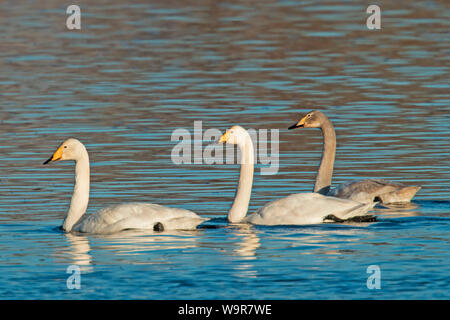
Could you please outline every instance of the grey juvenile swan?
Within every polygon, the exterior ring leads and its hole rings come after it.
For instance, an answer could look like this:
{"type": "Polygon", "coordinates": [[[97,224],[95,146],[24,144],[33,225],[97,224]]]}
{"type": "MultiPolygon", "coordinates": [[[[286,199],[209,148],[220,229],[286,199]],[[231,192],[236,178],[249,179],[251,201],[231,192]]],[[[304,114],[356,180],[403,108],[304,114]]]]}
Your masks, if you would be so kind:
{"type": "Polygon", "coordinates": [[[349,199],[364,203],[379,201],[383,203],[400,203],[409,202],[421,187],[417,186],[405,186],[404,184],[378,179],[368,179],[348,182],[339,185],[336,189],[330,190],[336,151],[336,137],[334,128],[331,122],[325,114],[316,110],[308,113],[298,122],[288,129],[303,128],[320,128],[323,134],[324,144],[321,160],[313,191],[321,194],[335,196],[341,198],[349,199]]]}
{"type": "Polygon", "coordinates": [[[44,164],[51,162],[63,160],[75,160],[75,186],[69,209],[63,223],[62,228],[65,232],[75,231],[88,233],[103,234],[113,233],[128,229],[148,229],[156,231],[171,230],[179,229],[188,230],[194,229],[206,219],[199,216],[193,212],[183,209],[166,207],[157,204],[143,203],[128,203],[111,206],[102,209],[96,213],[88,215],[83,217],[88,205],[90,182],[90,169],[88,152],[83,144],[77,139],[70,138],[63,142],[49,159],[44,164]]]}
{"type": "Polygon", "coordinates": [[[224,133],[217,142],[236,145],[240,148],[241,153],[240,164],[241,164],[239,181],[234,201],[228,213],[228,221],[232,223],[237,223],[244,222],[261,225],[293,225],[316,224],[329,221],[341,222],[348,221],[375,221],[375,216],[365,215],[376,203],[364,204],[351,200],[327,196],[317,193],[303,193],[293,194],[286,197],[268,203],[254,213],[246,216],[251,195],[254,169],[254,150],[252,141],[250,136],[246,130],[239,126],[233,126],[224,133]]]}

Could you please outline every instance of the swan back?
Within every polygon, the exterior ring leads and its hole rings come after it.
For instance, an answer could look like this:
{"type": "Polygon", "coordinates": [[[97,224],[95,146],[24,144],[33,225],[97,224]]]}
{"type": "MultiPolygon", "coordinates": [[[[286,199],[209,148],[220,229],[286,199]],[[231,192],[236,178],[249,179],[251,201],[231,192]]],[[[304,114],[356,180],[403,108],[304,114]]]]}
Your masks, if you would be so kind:
{"type": "Polygon", "coordinates": [[[323,222],[325,217],[332,215],[344,220],[356,216],[363,215],[377,203],[364,204],[349,200],[326,196],[316,193],[300,193],[291,195],[268,203],[261,208],[255,213],[248,216],[245,221],[256,224],[273,225],[290,225],[313,224],[318,224],[323,222]]]}
{"type": "Polygon", "coordinates": [[[103,208],[95,214],[89,215],[73,227],[75,231],[91,233],[112,233],[128,229],[139,229],[154,230],[155,225],[159,223],[163,226],[164,230],[190,230],[194,229],[202,222],[207,220],[188,210],[163,206],[157,204],[147,203],[126,203],[103,208]]]}
{"type": "Polygon", "coordinates": [[[340,184],[337,188],[330,191],[329,195],[365,203],[372,202],[376,200],[380,200],[384,203],[409,202],[421,187],[414,186],[406,187],[404,184],[380,179],[365,179],[363,180],[351,181],[346,183],[340,184]]]}

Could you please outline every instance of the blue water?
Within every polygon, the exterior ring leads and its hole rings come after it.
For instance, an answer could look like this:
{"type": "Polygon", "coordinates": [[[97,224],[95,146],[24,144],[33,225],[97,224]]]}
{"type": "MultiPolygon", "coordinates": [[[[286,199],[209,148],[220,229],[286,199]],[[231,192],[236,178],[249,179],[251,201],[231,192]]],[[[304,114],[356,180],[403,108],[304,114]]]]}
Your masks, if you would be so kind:
{"type": "MultiPolygon", "coordinates": [[[[159,0],[148,4],[113,1],[81,2],[82,31],[65,29],[66,7],[58,1],[1,4],[0,98],[0,299],[450,299],[450,289],[450,174],[449,9],[444,1],[382,3],[382,30],[367,31],[365,6],[357,1],[302,2],[298,1],[219,2],[197,1],[179,6],[159,0]],[[338,138],[333,185],[359,178],[381,178],[423,187],[410,205],[374,208],[379,221],[367,224],[332,224],[266,227],[228,224],[225,217],[232,201],[238,177],[238,165],[194,164],[175,165],[171,160],[171,151],[178,141],[170,141],[173,131],[181,128],[194,132],[194,121],[202,121],[202,132],[212,128],[223,131],[235,123],[253,129],[279,129],[279,169],[276,175],[261,175],[257,165],[250,208],[250,213],[267,202],[297,192],[311,192],[320,156],[322,141],[319,129],[287,131],[302,113],[319,108],[333,120],[338,138]],[[75,137],[85,143],[91,159],[91,196],[87,214],[111,204],[132,201],[152,202],[192,210],[211,219],[195,231],[163,232],[158,234],[130,231],[108,236],[63,233],[59,229],[69,204],[73,186],[73,163],[42,164],[67,137],[75,137]],[[81,269],[81,289],[69,289],[67,269],[74,264],[81,269]],[[374,265],[379,267],[381,289],[369,289],[367,268],[374,265]]],[[[204,149],[210,141],[201,141],[204,149]]]]}

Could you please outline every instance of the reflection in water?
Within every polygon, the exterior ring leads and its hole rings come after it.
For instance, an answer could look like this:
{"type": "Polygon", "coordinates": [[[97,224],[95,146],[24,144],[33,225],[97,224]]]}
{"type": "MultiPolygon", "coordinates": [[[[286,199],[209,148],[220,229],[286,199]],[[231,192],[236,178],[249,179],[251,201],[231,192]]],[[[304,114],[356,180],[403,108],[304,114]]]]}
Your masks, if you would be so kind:
{"type": "Polygon", "coordinates": [[[80,266],[81,271],[86,272],[91,272],[95,269],[91,265],[92,261],[92,257],[89,253],[91,249],[90,247],[88,238],[85,236],[69,233],[64,233],[65,236],[70,244],[69,250],[67,252],[71,260],[70,264],[72,264],[80,266]]]}
{"type": "Polygon", "coordinates": [[[232,249],[233,255],[240,257],[233,268],[236,270],[235,276],[241,277],[256,278],[258,274],[258,272],[251,260],[257,259],[256,253],[256,249],[260,247],[260,240],[254,227],[254,226],[247,224],[233,224],[230,228],[231,230],[231,234],[235,237],[234,246],[236,246],[232,249]]]}
{"type": "Polygon", "coordinates": [[[393,217],[405,217],[420,216],[420,209],[418,205],[413,202],[408,203],[394,204],[388,204],[376,205],[374,213],[377,215],[393,217]]]}
{"type": "Polygon", "coordinates": [[[299,250],[299,254],[304,255],[315,255],[319,254],[332,255],[338,255],[348,253],[346,250],[340,250],[348,245],[359,242],[373,234],[373,230],[369,227],[377,223],[353,223],[337,224],[333,223],[314,226],[286,226],[280,228],[286,228],[288,229],[270,238],[275,241],[282,247],[289,245],[290,248],[294,248],[299,250]]]}
{"type": "Polygon", "coordinates": [[[368,227],[375,223],[355,223],[357,224],[344,225],[337,229],[325,230],[315,230],[312,235],[314,236],[302,238],[303,245],[316,246],[320,247],[305,253],[310,254],[339,255],[351,254],[354,253],[355,249],[346,249],[347,245],[364,241],[374,232],[368,227]]]}
{"type": "MultiPolygon", "coordinates": [[[[102,240],[100,247],[101,250],[107,250],[116,255],[128,256],[145,254],[145,252],[152,251],[180,249],[185,249],[192,248],[197,246],[198,239],[201,235],[201,231],[192,231],[172,230],[159,233],[147,232],[144,230],[128,230],[114,234],[102,236],[93,236],[102,240]]],[[[148,263],[152,263],[150,260],[148,263]]]]}
{"type": "Polygon", "coordinates": [[[78,265],[83,273],[94,272],[94,254],[93,250],[101,255],[105,254],[110,255],[111,262],[116,260],[126,264],[147,265],[166,263],[170,263],[170,261],[158,260],[150,260],[146,258],[149,253],[154,252],[168,253],[174,250],[181,250],[193,248],[198,246],[198,241],[201,236],[201,231],[165,231],[157,234],[146,232],[146,230],[127,230],[116,234],[104,235],[88,235],[80,233],[64,233],[64,237],[67,239],[69,246],[56,249],[56,255],[59,261],[65,265],[78,265]]]}
{"type": "Polygon", "coordinates": [[[75,264],[86,267],[82,271],[93,271],[92,266],[92,257],[90,254],[91,248],[88,241],[90,241],[96,244],[95,250],[100,250],[104,252],[108,252],[117,258],[122,260],[126,259],[132,264],[147,264],[162,263],[159,261],[151,261],[137,259],[132,256],[143,256],[152,251],[159,251],[164,252],[168,250],[185,249],[196,247],[201,231],[180,231],[176,230],[166,231],[159,233],[148,232],[145,230],[127,230],[118,233],[106,235],[84,235],[81,233],[64,233],[70,244],[69,250],[67,252],[71,260],[70,264],[75,264]]]}
{"type": "Polygon", "coordinates": [[[61,298],[61,267],[74,263],[90,270],[91,289],[77,292],[83,298],[209,299],[240,299],[244,293],[250,298],[375,298],[374,293],[365,289],[365,266],[382,261],[389,272],[389,280],[376,298],[448,298],[450,197],[448,161],[449,111],[448,58],[448,1],[383,1],[382,33],[366,30],[364,5],[355,0],[319,3],[293,0],[224,1],[198,0],[179,5],[174,1],[142,1],[100,0],[90,3],[81,33],[65,29],[66,12],[59,0],[44,1],[0,1],[0,18],[2,22],[0,61],[0,142],[0,246],[1,250],[0,295],[13,298],[61,298]],[[323,141],[314,131],[290,132],[286,129],[302,113],[315,109],[323,110],[334,122],[338,141],[333,181],[335,185],[356,178],[380,178],[423,187],[415,198],[416,208],[376,208],[381,222],[364,226],[325,225],[306,227],[266,227],[234,226],[175,234],[124,234],[109,236],[62,234],[47,230],[60,224],[73,189],[73,173],[62,165],[42,170],[42,163],[61,140],[72,136],[84,141],[92,153],[91,184],[92,212],[112,204],[139,201],[186,208],[203,215],[222,216],[229,207],[236,185],[237,168],[202,164],[173,165],[170,151],[180,141],[171,141],[171,133],[180,127],[192,131],[194,121],[201,121],[204,129],[216,128],[222,131],[234,123],[253,129],[279,129],[280,168],[276,176],[255,175],[250,213],[273,199],[312,190],[323,141]],[[38,263],[40,278],[34,277],[38,263]],[[112,281],[104,281],[106,271],[112,281]],[[43,276],[56,281],[41,281],[43,276]]]}
{"type": "Polygon", "coordinates": [[[260,240],[254,227],[254,226],[247,224],[233,224],[232,228],[232,232],[234,236],[238,237],[239,240],[236,244],[237,248],[233,249],[233,253],[240,256],[246,260],[251,260],[255,259],[256,251],[257,248],[260,247],[260,240]]]}

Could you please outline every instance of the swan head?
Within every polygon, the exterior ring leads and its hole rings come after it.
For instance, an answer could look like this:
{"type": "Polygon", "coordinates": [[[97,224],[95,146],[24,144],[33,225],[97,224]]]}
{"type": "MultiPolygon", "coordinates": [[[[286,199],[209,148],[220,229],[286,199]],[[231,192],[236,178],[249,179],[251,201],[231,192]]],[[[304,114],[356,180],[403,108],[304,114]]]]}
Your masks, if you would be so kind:
{"type": "Polygon", "coordinates": [[[86,152],[84,145],[78,140],[73,138],[69,138],[62,143],[48,160],[47,160],[42,164],[49,164],[47,163],[63,160],[77,160],[81,158],[86,152]]]}
{"type": "Polygon", "coordinates": [[[249,136],[248,132],[243,128],[241,126],[235,125],[228,129],[221,137],[218,141],[218,143],[222,143],[234,145],[243,145],[246,141],[249,136]]]}
{"type": "Polygon", "coordinates": [[[326,120],[326,116],[320,111],[315,110],[317,111],[312,111],[307,113],[306,115],[302,117],[300,121],[288,128],[289,130],[297,128],[320,128],[325,120],[326,120]]]}

